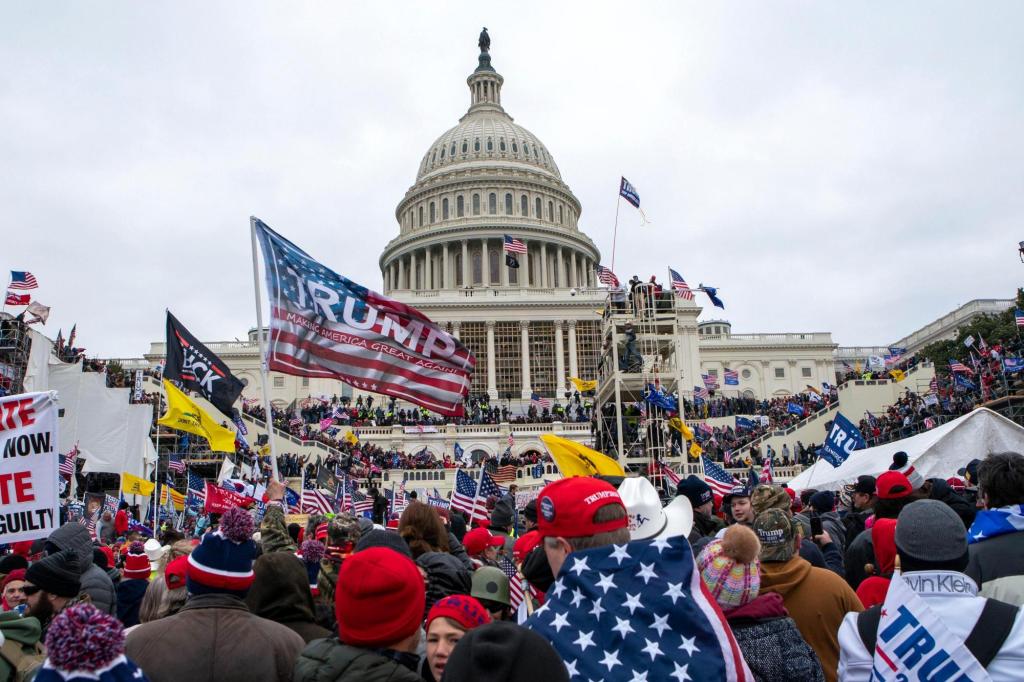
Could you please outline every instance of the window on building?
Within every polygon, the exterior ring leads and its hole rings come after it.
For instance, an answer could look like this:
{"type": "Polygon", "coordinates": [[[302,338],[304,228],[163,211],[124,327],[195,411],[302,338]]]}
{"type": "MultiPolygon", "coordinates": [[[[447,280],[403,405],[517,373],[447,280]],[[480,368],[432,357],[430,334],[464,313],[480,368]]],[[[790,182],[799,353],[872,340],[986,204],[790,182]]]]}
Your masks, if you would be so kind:
{"type": "Polygon", "coordinates": [[[709,369],[708,372],[709,376],[717,378],[718,376],[718,370],[716,369],[709,369]]]}
{"type": "Polygon", "coordinates": [[[505,196],[505,215],[512,215],[513,211],[513,199],[511,194],[507,193],[505,196]]]}
{"type": "Polygon", "coordinates": [[[747,369],[743,369],[741,373],[742,378],[745,379],[750,379],[752,375],[752,374],[751,370],[747,369]]]}
{"type": "Polygon", "coordinates": [[[504,138],[500,138],[499,141],[499,149],[502,153],[506,151],[506,144],[504,138]]]}
{"type": "Polygon", "coordinates": [[[563,224],[564,220],[563,210],[563,206],[559,204],[558,211],[558,220],[559,224],[563,224]]]}
{"type": "Polygon", "coordinates": [[[493,150],[493,141],[491,137],[487,138],[486,147],[488,152],[494,151],[493,150]]]}
{"type": "Polygon", "coordinates": [[[488,252],[490,284],[499,284],[500,280],[500,267],[504,267],[501,261],[502,253],[497,249],[491,248],[488,252]]]}
{"type": "Polygon", "coordinates": [[[468,141],[464,140],[462,144],[461,150],[462,154],[466,154],[468,151],[468,141]]]}
{"type": "Polygon", "coordinates": [[[418,224],[421,228],[424,224],[424,207],[419,205],[418,210],[418,216],[419,220],[418,224]]]}
{"type": "Polygon", "coordinates": [[[478,285],[483,283],[482,259],[482,255],[479,250],[475,250],[472,255],[472,259],[471,263],[473,284],[478,285]]]}
{"type": "Polygon", "coordinates": [[[525,141],[523,144],[523,150],[525,155],[528,156],[530,152],[529,153],[529,148],[527,143],[525,141]]]}
{"type": "Polygon", "coordinates": [[[452,141],[450,148],[449,156],[454,158],[454,157],[456,153],[456,143],[452,141]]]}
{"type": "Polygon", "coordinates": [[[473,208],[473,215],[480,215],[480,194],[473,194],[472,200],[473,208]]]}
{"type": "Polygon", "coordinates": [[[429,220],[432,225],[436,219],[435,210],[435,204],[433,201],[429,203],[429,220]]]}
{"type": "Polygon", "coordinates": [[[443,145],[440,149],[440,159],[443,161],[445,157],[446,149],[443,145]]]}
{"type": "Polygon", "coordinates": [[[284,388],[285,377],[281,376],[273,376],[273,388],[284,388]]]}
{"type": "Polygon", "coordinates": [[[518,147],[517,143],[514,139],[511,144],[513,153],[518,153],[518,147]]]}
{"type": "Polygon", "coordinates": [[[447,197],[442,200],[442,220],[447,220],[449,217],[449,201],[447,197]]]}
{"type": "MultiPolygon", "coordinates": [[[[519,280],[518,279],[519,268],[508,268],[508,278],[509,284],[518,284],[519,280]]],[[[521,267],[522,265],[522,254],[518,255],[521,267]]]]}
{"type": "Polygon", "coordinates": [[[301,384],[302,388],[308,388],[309,386],[309,377],[302,377],[301,384]]]}
{"type": "Polygon", "coordinates": [[[525,194],[521,196],[520,209],[520,213],[522,217],[527,217],[529,212],[528,209],[528,199],[525,194]]]}
{"type": "Polygon", "coordinates": [[[542,203],[539,197],[535,199],[535,217],[539,219],[542,218],[542,203]]]}
{"type": "Polygon", "coordinates": [[[457,217],[464,217],[465,213],[464,201],[464,197],[460,195],[457,197],[456,204],[456,211],[457,217]]]}
{"type": "Polygon", "coordinates": [[[548,204],[548,220],[552,222],[554,222],[554,215],[553,202],[549,201],[548,204]]]}
{"type": "Polygon", "coordinates": [[[802,367],[801,369],[802,377],[805,378],[811,378],[812,376],[812,368],[808,367],[802,367]]]}
{"type": "Polygon", "coordinates": [[[774,372],[775,378],[780,379],[785,378],[785,369],[781,367],[775,367],[774,372]]]}
{"type": "Polygon", "coordinates": [[[455,279],[456,286],[461,286],[464,284],[463,279],[462,256],[462,252],[456,252],[454,257],[455,279]]]}
{"type": "Polygon", "coordinates": [[[479,152],[481,147],[480,146],[480,142],[479,138],[475,138],[474,143],[474,151],[479,152]]]}
{"type": "Polygon", "coordinates": [[[492,215],[496,214],[497,209],[496,194],[491,192],[488,197],[488,212],[492,215]]]}

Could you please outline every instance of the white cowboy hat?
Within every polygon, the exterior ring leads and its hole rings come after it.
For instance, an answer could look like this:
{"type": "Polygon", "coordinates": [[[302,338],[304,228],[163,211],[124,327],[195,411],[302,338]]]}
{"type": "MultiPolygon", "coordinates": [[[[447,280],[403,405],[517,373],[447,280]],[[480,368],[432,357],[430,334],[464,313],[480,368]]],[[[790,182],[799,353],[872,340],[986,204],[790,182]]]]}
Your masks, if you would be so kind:
{"type": "Polygon", "coordinates": [[[623,480],[618,489],[620,496],[627,511],[631,540],[688,536],[693,525],[693,513],[691,504],[685,496],[679,496],[663,508],[657,490],[647,478],[635,477],[623,480]]]}

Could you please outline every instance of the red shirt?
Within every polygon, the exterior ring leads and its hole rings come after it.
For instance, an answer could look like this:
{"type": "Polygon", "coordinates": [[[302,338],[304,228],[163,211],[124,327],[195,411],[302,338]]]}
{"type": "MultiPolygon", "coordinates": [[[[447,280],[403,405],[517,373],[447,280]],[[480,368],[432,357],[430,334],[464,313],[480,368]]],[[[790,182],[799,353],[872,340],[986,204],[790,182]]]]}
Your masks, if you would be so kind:
{"type": "Polygon", "coordinates": [[[115,527],[115,531],[118,536],[122,536],[126,534],[129,526],[129,520],[127,512],[124,510],[120,510],[116,512],[114,523],[115,527]]]}

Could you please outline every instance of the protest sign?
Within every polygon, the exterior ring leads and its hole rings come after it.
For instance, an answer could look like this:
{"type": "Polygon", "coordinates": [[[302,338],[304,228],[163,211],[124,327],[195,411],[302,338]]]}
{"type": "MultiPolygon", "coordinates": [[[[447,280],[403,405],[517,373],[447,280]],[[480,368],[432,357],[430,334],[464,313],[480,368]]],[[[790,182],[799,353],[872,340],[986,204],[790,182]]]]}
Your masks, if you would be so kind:
{"type": "Polygon", "coordinates": [[[59,466],[56,393],[39,392],[0,397],[0,446],[2,453],[0,460],[0,544],[4,544],[47,537],[59,524],[58,501],[58,470],[59,466]]]}
{"type": "Polygon", "coordinates": [[[818,455],[834,467],[840,466],[849,456],[855,450],[864,448],[866,444],[859,430],[847,419],[841,413],[837,413],[828,437],[825,442],[818,451],[818,455]]]}
{"type": "Polygon", "coordinates": [[[303,528],[305,528],[308,522],[309,514],[285,514],[285,521],[286,525],[296,524],[303,528]]]}
{"type": "Polygon", "coordinates": [[[212,485],[207,481],[206,488],[205,511],[208,513],[223,513],[234,507],[247,507],[256,501],[253,498],[240,493],[228,490],[212,485]]]}

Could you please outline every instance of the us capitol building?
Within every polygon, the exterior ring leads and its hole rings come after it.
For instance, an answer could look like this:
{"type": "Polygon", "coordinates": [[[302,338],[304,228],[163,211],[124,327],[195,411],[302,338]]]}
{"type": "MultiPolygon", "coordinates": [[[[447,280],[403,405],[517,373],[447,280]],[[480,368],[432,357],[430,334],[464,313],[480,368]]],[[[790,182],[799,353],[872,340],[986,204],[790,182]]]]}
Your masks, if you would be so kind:
{"type": "MultiPolygon", "coordinates": [[[[610,292],[598,283],[595,270],[601,256],[598,247],[580,228],[582,206],[563,177],[548,147],[507,113],[502,100],[504,80],[491,64],[490,39],[481,33],[479,62],[467,79],[469,108],[456,124],[431,143],[420,160],[414,182],[394,209],[399,233],[385,247],[379,259],[384,294],[417,308],[469,346],[477,360],[471,394],[509,405],[513,415],[525,412],[532,394],[563,401],[572,387],[568,378],[597,379],[608,321],[602,314],[610,292]],[[526,253],[518,255],[519,268],[506,266],[502,240],[507,234],[526,244],[526,253]]],[[[664,383],[688,396],[704,373],[718,376],[724,396],[742,394],[760,398],[797,393],[807,385],[834,380],[834,345],[830,333],[732,334],[730,322],[720,320],[697,321],[702,310],[696,302],[680,298],[673,302],[674,381],[664,383]],[[726,368],[738,372],[739,386],[725,386],[721,378],[726,368]]],[[[592,438],[588,424],[441,426],[436,434],[424,434],[397,427],[359,428],[363,440],[412,452],[427,446],[435,455],[450,454],[456,441],[469,452],[502,453],[510,431],[515,432],[515,453],[540,449],[540,432],[553,432],[587,442],[592,438]]],[[[271,374],[270,396],[277,407],[312,396],[357,395],[364,393],[335,381],[271,374]]],[[[259,397],[259,361],[255,330],[246,341],[206,342],[246,384],[245,397],[259,397]]],[[[145,359],[152,364],[164,357],[164,342],[153,343],[145,359]]],[[[344,273],[343,262],[324,264],[344,273]]]]}

